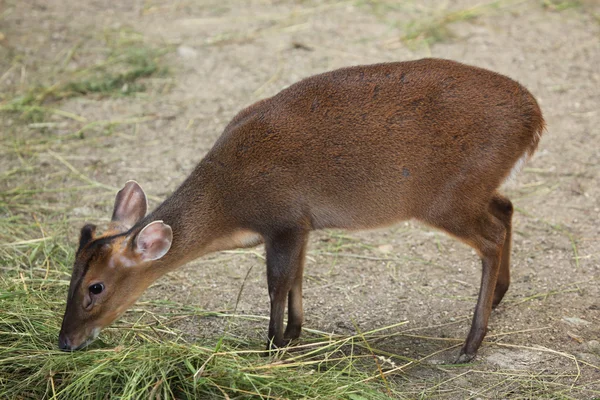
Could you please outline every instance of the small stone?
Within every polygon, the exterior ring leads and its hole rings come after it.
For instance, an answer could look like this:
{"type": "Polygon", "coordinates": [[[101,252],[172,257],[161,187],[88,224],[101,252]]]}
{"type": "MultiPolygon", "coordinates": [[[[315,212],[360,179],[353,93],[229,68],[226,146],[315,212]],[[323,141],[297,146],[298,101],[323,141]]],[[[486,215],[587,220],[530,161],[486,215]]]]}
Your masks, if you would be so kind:
{"type": "Polygon", "coordinates": [[[386,244],[378,246],[378,250],[384,253],[388,253],[392,251],[393,250],[393,246],[390,244],[386,244]]]}
{"type": "Polygon", "coordinates": [[[571,325],[576,326],[582,326],[589,325],[592,324],[588,321],[584,320],[580,318],[574,317],[562,317],[563,321],[566,322],[571,325]]]}
{"type": "Polygon", "coordinates": [[[600,353],[600,342],[597,340],[589,340],[585,345],[588,350],[595,353],[600,353]]]}
{"type": "Polygon", "coordinates": [[[197,56],[198,52],[192,48],[187,46],[182,46],[177,47],[177,53],[180,57],[189,59],[194,58],[197,56]]]}

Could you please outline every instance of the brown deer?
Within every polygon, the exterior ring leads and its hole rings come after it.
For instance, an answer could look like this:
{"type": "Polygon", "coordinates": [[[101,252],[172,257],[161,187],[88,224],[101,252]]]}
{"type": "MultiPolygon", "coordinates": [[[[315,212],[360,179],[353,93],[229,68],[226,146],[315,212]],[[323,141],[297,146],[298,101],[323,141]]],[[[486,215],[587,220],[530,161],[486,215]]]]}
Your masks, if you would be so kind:
{"type": "Polygon", "coordinates": [[[509,286],[512,203],[496,191],[508,176],[536,151],[545,124],[537,101],[522,85],[500,74],[447,60],[427,59],[414,61],[350,67],[310,77],[244,109],[227,126],[219,139],[182,185],[148,216],[146,196],[137,182],[129,181],[117,195],[109,231],[97,236],[93,225],[83,226],[75,260],[59,342],[61,350],[81,349],[131,306],[150,284],[166,273],[209,252],[265,244],[270,311],[268,349],[284,346],[300,335],[303,321],[302,290],[303,268],[309,231],[330,228],[357,230],[386,226],[411,218],[445,231],[475,249],[482,260],[482,281],[471,327],[457,362],[467,362],[474,357],[486,333],[490,311],[499,304],[509,286]],[[288,305],[287,328],[283,329],[286,300],[288,305]]]}

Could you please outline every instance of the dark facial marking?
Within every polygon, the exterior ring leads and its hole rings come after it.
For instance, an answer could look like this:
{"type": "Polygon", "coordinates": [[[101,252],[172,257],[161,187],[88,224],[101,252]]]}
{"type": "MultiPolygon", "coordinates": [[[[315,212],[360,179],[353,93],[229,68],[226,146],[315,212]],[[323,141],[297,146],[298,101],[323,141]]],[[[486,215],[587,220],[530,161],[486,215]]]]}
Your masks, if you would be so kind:
{"type": "Polygon", "coordinates": [[[93,260],[103,256],[103,246],[109,243],[118,237],[127,235],[130,232],[125,232],[110,236],[103,237],[93,240],[87,236],[91,236],[95,226],[88,224],[82,228],[80,242],[80,246],[76,254],[71,278],[71,282],[69,290],[68,299],[70,301],[79,287],[80,287],[89,269],[90,264],[93,260]]]}

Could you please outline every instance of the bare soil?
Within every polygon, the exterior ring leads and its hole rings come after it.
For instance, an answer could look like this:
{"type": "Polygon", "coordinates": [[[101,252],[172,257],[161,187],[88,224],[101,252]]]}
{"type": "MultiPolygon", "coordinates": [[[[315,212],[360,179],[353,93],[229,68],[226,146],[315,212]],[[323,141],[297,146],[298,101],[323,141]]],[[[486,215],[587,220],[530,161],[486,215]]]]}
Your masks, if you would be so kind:
{"type": "MultiPolygon", "coordinates": [[[[132,97],[73,98],[62,103],[60,108],[90,121],[141,118],[139,123],[118,125],[108,134],[89,132],[92,141],[65,149],[58,142],[52,150],[90,179],[117,188],[135,178],[152,197],[151,208],[175,189],[208,150],[226,124],[240,109],[307,76],[344,66],[430,57],[448,58],[494,70],[520,81],[540,102],[548,127],[537,153],[521,174],[503,189],[515,206],[511,288],[501,306],[491,315],[489,335],[473,365],[454,368],[442,365],[453,360],[460,344],[468,331],[480,281],[480,261],[472,250],[440,232],[410,221],[384,230],[364,232],[315,232],[311,239],[305,273],[305,327],[323,332],[347,334],[409,321],[391,332],[407,333],[383,339],[377,346],[396,355],[428,359],[392,377],[392,382],[417,396],[448,398],[595,398],[600,391],[600,186],[600,6],[595,2],[515,1],[483,6],[472,0],[450,2],[286,1],[128,1],[107,3],[93,0],[4,1],[0,59],[0,91],[51,81],[54,67],[66,59],[67,68],[90,64],[99,55],[95,46],[110,32],[139,36],[145,45],[169,47],[170,76],[149,80],[149,92],[132,97]],[[11,68],[11,60],[19,54],[21,68],[11,68]]],[[[146,294],[144,299],[169,299],[211,310],[234,310],[242,282],[250,268],[236,313],[269,316],[263,248],[257,249],[215,254],[193,262],[160,280],[146,294]]],[[[110,215],[114,191],[107,190],[77,199],[56,193],[54,202],[71,201],[72,243],[83,220],[105,223],[110,215]]],[[[182,324],[191,339],[227,329],[236,337],[265,338],[267,322],[200,318],[182,324]]],[[[66,168],[51,154],[37,156],[32,163],[47,163],[47,174],[66,168]]],[[[31,179],[31,187],[44,186],[44,176],[31,179]]],[[[16,156],[3,161],[3,168],[20,163],[16,156]]],[[[54,133],[70,132],[69,126],[56,125],[54,133]]],[[[31,135],[34,128],[23,126],[23,136],[31,135]]],[[[18,123],[2,118],[5,129],[18,123]]]]}

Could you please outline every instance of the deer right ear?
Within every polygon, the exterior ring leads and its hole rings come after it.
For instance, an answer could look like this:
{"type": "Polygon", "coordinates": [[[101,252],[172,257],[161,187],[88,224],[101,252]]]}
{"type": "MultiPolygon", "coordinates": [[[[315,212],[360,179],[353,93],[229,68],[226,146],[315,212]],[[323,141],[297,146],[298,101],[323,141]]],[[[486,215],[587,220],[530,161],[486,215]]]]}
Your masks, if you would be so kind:
{"type": "Polygon", "coordinates": [[[130,180],[125,185],[118,193],[116,197],[111,222],[112,227],[125,231],[129,229],[145,216],[147,209],[147,201],[146,196],[143,190],[137,182],[130,180]]]}
{"type": "Polygon", "coordinates": [[[79,247],[78,252],[82,250],[93,238],[95,233],[96,227],[95,225],[91,224],[87,224],[81,229],[79,247]]]}

